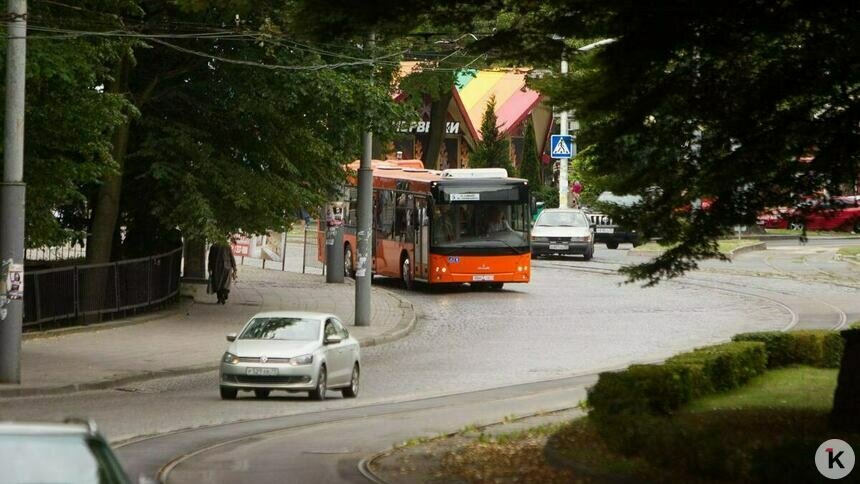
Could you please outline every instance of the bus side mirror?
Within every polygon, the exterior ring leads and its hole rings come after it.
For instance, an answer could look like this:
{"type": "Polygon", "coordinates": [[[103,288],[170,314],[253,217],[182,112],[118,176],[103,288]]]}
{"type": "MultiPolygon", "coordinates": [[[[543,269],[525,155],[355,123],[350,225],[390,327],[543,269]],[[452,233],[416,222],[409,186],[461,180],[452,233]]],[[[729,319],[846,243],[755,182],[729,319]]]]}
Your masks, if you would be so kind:
{"type": "Polygon", "coordinates": [[[536,199],[532,194],[530,197],[530,211],[533,215],[536,212],[537,208],[537,203],[536,199]]]}

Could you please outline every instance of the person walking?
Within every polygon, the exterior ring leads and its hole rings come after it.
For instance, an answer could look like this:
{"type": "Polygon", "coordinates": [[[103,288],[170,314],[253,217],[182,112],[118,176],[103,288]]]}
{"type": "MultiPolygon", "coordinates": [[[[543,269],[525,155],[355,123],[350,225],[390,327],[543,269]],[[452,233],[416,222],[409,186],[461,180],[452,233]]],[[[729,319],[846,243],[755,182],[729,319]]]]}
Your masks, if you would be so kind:
{"type": "Polygon", "coordinates": [[[229,295],[231,282],[236,279],[237,273],[236,262],[230,246],[223,243],[215,243],[210,247],[208,259],[209,283],[207,293],[216,293],[219,304],[226,304],[229,295]]]}

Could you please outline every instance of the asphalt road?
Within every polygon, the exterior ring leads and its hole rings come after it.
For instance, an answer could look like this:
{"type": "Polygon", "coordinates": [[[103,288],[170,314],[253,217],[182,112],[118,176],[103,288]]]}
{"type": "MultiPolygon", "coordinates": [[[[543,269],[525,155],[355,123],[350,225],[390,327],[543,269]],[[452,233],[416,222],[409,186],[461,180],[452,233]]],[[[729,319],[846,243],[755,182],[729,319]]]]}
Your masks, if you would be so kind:
{"type": "MultiPolygon", "coordinates": [[[[502,292],[477,292],[464,288],[443,292],[403,292],[419,310],[419,326],[413,334],[398,342],[364,350],[363,394],[356,400],[333,398],[320,404],[301,397],[274,394],[268,401],[243,398],[231,403],[218,400],[216,373],[158,380],[119,389],[63,396],[0,400],[0,416],[17,420],[58,419],[71,415],[94,417],[112,441],[150,434],[165,434],[120,447],[120,455],[131,471],[154,474],[172,459],[206,449],[175,463],[168,482],[209,481],[222,474],[222,482],[233,482],[245,475],[268,481],[290,463],[299,476],[318,476],[333,481],[354,479],[355,462],[362,456],[410,436],[454,430],[472,421],[578,403],[589,380],[568,378],[635,362],[654,361],[693,347],[723,341],[738,332],[808,327],[836,328],[860,318],[860,292],[842,279],[808,280],[792,272],[803,264],[794,254],[770,251],[742,256],[731,265],[706,262],[701,272],[648,289],[626,283],[612,272],[622,263],[636,262],[625,250],[610,251],[599,247],[593,262],[565,259],[535,261],[531,284],[506,286],[502,292]],[[790,277],[774,272],[762,275],[766,257],[777,257],[790,277]],[[542,381],[534,387],[517,394],[510,385],[542,381]],[[523,398],[539,392],[546,397],[523,398]],[[259,432],[274,432],[265,436],[251,437],[259,432]],[[552,387],[560,392],[541,393],[552,387]],[[261,474],[244,474],[255,468],[261,474]],[[245,424],[217,425],[241,421],[245,424]]],[[[828,267],[837,275],[852,275],[852,267],[828,267]]],[[[396,282],[377,280],[379,284],[399,292],[396,282]]],[[[824,256],[812,266],[831,262],[824,256]]]]}

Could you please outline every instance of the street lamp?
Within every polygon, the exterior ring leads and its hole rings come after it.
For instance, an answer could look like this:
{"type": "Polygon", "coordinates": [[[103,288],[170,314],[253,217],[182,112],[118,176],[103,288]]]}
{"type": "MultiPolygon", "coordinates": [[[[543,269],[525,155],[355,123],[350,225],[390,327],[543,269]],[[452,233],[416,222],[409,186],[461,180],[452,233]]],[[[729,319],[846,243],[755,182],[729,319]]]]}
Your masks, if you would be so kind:
{"type": "MultiPolygon", "coordinates": [[[[568,174],[569,158],[559,159],[559,208],[568,208],[568,174]]],[[[579,52],[586,52],[601,46],[616,42],[617,38],[609,38],[597,41],[576,49],[579,52]]],[[[569,134],[569,114],[567,110],[560,112],[560,134],[565,135],[569,134]]],[[[568,72],[568,63],[563,53],[561,63],[561,73],[564,77],[568,72]]],[[[575,136],[571,146],[571,157],[575,157],[577,152],[575,136]]],[[[556,40],[563,39],[557,36],[552,36],[556,40]]]]}

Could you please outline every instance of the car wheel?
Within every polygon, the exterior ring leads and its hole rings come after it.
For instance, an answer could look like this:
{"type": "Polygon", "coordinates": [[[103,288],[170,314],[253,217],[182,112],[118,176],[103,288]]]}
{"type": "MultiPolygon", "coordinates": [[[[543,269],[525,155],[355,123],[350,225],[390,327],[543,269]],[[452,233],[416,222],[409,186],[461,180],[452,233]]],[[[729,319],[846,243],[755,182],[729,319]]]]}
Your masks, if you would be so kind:
{"type": "Polygon", "coordinates": [[[256,398],[260,399],[264,399],[268,398],[269,395],[271,390],[269,389],[256,389],[254,390],[255,396],[256,398]]]}
{"type": "Polygon", "coordinates": [[[359,391],[360,371],[358,363],[356,363],[353,368],[349,387],[342,389],[342,395],[346,398],[353,398],[357,397],[359,391]]]}
{"type": "Polygon", "coordinates": [[[317,385],[315,389],[309,392],[310,398],[314,400],[321,401],[325,400],[326,396],[327,386],[327,379],[326,366],[321,366],[317,381],[317,385]]]}
{"type": "Polygon", "coordinates": [[[351,245],[347,244],[344,249],[344,276],[346,277],[355,278],[355,271],[353,265],[353,261],[351,245]]]}
{"type": "Polygon", "coordinates": [[[859,219],[855,221],[853,228],[853,232],[857,234],[860,234],[860,219],[859,219]]]}
{"type": "Polygon", "coordinates": [[[803,222],[795,220],[796,221],[791,221],[789,224],[789,229],[791,230],[800,231],[804,230],[804,226],[803,222]]]}
{"type": "Polygon", "coordinates": [[[583,259],[587,261],[592,259],[593,255],[593,247],[590,247],[584,255],[583,253],[583,259]]]}
{"type": "Polygon", "coordinates": [[[238,394],[238,390],[236,389],[224,387],[220,387],[220,396],[222,400],[232,400],[236,399],[238,394]]]}
{"type": "Polygon", "coordinates": [[[619,244],[619,242],[617,241],[608,241],[610,242],[606,242],[606,247],[613,250],[618,248],[619,244]]]}
{"type": "Polygon", "coordinates": [[[412,276],[410,259],[407,254],[403,258],[401,265],[401,277],[405,288],[409,290],[413,289],[414,283],[412,276]]]}

